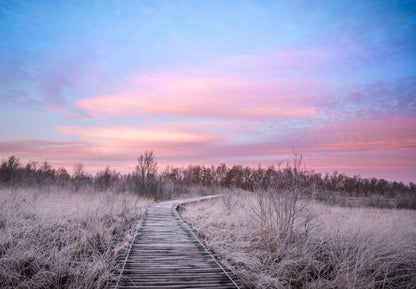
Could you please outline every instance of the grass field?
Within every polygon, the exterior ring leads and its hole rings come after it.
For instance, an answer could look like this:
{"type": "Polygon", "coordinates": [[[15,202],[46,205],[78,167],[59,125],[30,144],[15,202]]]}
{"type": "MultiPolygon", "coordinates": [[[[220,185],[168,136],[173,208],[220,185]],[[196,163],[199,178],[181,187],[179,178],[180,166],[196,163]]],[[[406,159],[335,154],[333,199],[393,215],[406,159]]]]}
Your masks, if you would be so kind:
{"type": "Polygon", "coordinates": [[[416,211],[412,210],[337,207],[304,200],[297,200],[294,210],[290,209],[292,205],[285,195],[270,195],[266,198],[261,198],[256,193],[238,192],[223,198],[189,205],[182,211],[182,215],[201,235],[210,247],[228,267],[232,269],[248,288],[416,288],[416,211]],[[284,224],[292,224],[290,229],[284,224]]]}
{"type": "MultiPolygon", "coordinates": [[[[200,234],[225,265],[235,272],[247,288],[416,288],[416,210],[382,209],[359,207],[339,207],[299,198],[287,192],[268,193],[227,190],[222,198],[187,205],[181,212],[184,217],[200,234]]],[[[138,217],[152,201],[132,194],[123,193],[86,191],[72,192],[52,186],[41,189],[0,189],[0,288],[105,288],[114,277],[117,256],[125,248],[138,217]]],[[[206,190],[193,188],[192,194],[207,194],[206,190]]]]}
{"type": "Polygon", "coordinates": [[[0,190],[0,288],[105,288],[114,277],[113,271],[116,267],[116,259],[118,254],[126,245],[130,237],[135,224],[144,207],[150,204],[150,200],[139,198],[131,194],[117,194],[110,192],[84,192],[80,191],[76,193],[52,188],[46,188],[42,190],[36,189],[0,190]]]}

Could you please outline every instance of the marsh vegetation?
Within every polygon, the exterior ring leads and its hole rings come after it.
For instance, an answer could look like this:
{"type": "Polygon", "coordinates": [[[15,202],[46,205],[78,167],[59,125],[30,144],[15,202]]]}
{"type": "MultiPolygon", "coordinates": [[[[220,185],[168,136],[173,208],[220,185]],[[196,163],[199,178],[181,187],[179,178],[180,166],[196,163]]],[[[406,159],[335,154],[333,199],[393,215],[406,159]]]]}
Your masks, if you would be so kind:
{"type": "Polygon", "coordinates": [[[151,201],[134,195],[116,194],[109,192],[99,193],[79,191],[71,192],[61,189],[51,187],[46,190],[32,189],[28,188],[11,190],[7,189],[0,189],[0,288],[105,288],[114,278],[114,272],[118,256],[125,247],[141,212],[151,201]]]}
{"type": "Polygon", "coordinates": [[[340,207],[302,199],[296,201],[286,192],[263,193],[259,194],[245,191],[235,191],[220,199],[187,205],[181,214],[204,239],[209,247],[227,267],[233,271],[248,288],[413,288],[416,284],[416,211],[410,210],[385,209],[358,207],[340,207]]]}
{"type": "Polygon", "coordinates": [[[416,282],[416,186],[379,179],[366,179],[358,176],[350,177],[337,173],[323,175],[307,169],[303,166],[301,157],[295,154],[292,160],[274,166],[253,168],[240,166],[206,166],[168,167],[159,172],[154,154],[148,150],[138,158],[138,164],[132,173],[122,174],[107,167],[93,176],[85,172],[83,164],[74,165],[72,175],[64,168],[53,169],[48,163],[28,162],[25,166],[13,155],[1,163],[0,171],[0,284],[2,288],[106,288],[116,277],[117,259],[126,247],[140,215],[149,204],[156,201],[219,193],[224,194],[221,198],[189,205],[181,209],[184,217],[205,240],[210,248],[227,267],[235,273],[248,288],[415,288],[416,282]]]}

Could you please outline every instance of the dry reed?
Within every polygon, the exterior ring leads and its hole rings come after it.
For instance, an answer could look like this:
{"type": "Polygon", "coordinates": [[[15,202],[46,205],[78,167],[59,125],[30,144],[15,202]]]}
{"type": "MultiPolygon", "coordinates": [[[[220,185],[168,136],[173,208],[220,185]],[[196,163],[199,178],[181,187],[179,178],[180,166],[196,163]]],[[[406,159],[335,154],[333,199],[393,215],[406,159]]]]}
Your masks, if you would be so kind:
{"type": "Polygon", "coordinates": [[[128,194],[72,192],[64,191],[52,187],[42,191],[34,189],[11,191],[4,189],[0,190],[0,288],[105,288],[114,278],[114,271],[118,254],[126,245],[135,223],[143,209],[151,202],[128,194]]]}
{"type": "Polygon", "coordinates": [[[276,203],[284,206],[273,206],[273,200],[263,216],[259,213],[261,206],[258,195],[244,192],[220,199],[188,205],[182,213],[184,217],[201,235],[206,241],[209,247],[218,255],[222,262],[234,272],[248,288],[416,288],[416,211],[407,210],[333,207],[318,203],[307,203],[299,200],[294,211],[299,213],[295,218],[290,240],[285,233],[286,227],[271,223],[279,221],[275,215],[285,209],[283,199],[276,203]]]}

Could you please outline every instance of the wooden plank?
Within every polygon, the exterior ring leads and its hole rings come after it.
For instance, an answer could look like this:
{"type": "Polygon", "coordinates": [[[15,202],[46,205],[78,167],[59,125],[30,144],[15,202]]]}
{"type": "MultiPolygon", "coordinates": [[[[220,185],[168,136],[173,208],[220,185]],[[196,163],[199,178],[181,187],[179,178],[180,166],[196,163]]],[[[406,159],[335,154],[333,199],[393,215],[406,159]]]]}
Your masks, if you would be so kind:
{"type": "Polygon", "coordinates": [[[204,247],[194,234],[183,222],[176,211],[176,207],[182,201],[169,201],[150,206],[141,221],[140,229],[130,247],[130,251],[120,272],[120,278],[115,287],[119,289],[142,288],[216,288],[239,288],[237,284],[204,247]]]}

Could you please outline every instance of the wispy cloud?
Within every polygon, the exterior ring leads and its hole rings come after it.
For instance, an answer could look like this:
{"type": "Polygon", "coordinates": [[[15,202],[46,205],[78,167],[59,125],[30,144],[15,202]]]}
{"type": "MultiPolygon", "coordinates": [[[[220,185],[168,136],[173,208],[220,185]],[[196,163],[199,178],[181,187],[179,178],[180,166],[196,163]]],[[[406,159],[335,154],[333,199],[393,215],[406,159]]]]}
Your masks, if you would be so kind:
{"type": "Polygon", "coordinates": [[[74,47],[70,53],[58,56],[55,54],[44,56],[41,63],[32,63],[24,59],[7,55],[0,57],[0,99],[5,102],[18,106],[33,108],[36,104],[36,109],[43,106],[52,111],[59,110],[67,104],[66,98],[72,89],[78,87],[81,83],[86,73],[91,72],[94,65],[95,57],[90,48],[86,47],[74,47]]]}
{"type": "Polygon", "coordinates": [[[5,158],[11,155],[15,155],[23,161],[42,161],[46,160],[50,162],[55,166],[63,166],[69,168],[72,164],[76,163],[78,158],[89,154],[89,145],[83,142],[65,141],[28,140],[19,140],[17,141],[0,141],[0,157],[5,158]]]}
{"type": "Polygon", "coordinates": [[[219,140],[220,136],[214,136],[191,133],[183,131],[174,131],[161,128],[151,129],[153,128],[136,128],[121,126],[99,127],[68,127],[58,126],[57,129],[60,134],[76,136],[83,140],[88,142],[102,149],[106,152],[113,152],[131,150],[137,152],[138,148],[146,149],[147,148],[161,148],[165,146],[173,148],[178,147],[186,148],[190,146],[209,144],[219,140]]]}
{"type": "Polygon", "coordinates": [[[77,145],[77,142],[65,142],[53,141],[31,140],[23,140],[19,141],[0,141],[0,149],[1,153],[5,154],[14,153],[26,153],[40,151],[46,151],[73,145],[77,145]]]}
{"type": "Polygon", "coordinates": [[[307,91],[307,87],[290,84],[273,85],[266,83],[247,82],[226,78],[192,77],[180,75],[169,75],[152,77],[143,76],[135,80],[131,87],[112,94],[83,99],[77,102],[75,105],[95,117],[110,115],[128,116],[153,115],[201,117],[236,118],[266,118],[270,117],[293,118],[311,117],[315,112],[314,108],[299,102],[302,93],[307,91]]]}
{"type": "Polygon", "coordinates": [[[416,151],[416,118],[402,119],[391,119],[373,120],[362,120],[333,124],[329,124],[311,129],[309,131],[303,132],[303,136],[307,142],[307,146],[311,151],[342,152],[365,151],[416,151]]]}
{"type": "Polygon", "coordinates": [[[39,69],[37,73],[36,80],[38,84],[40,96],[51,110],[60,110],[66,103],[66,91],[79,85],[85,73],[86,73],[92,70],[92,66],[94,62],[94,56],[90,48],[80,47],[82,48],[75,48],[72,53],[62,58],[53,58],[49,60],[46,66],[39,69]]]}

